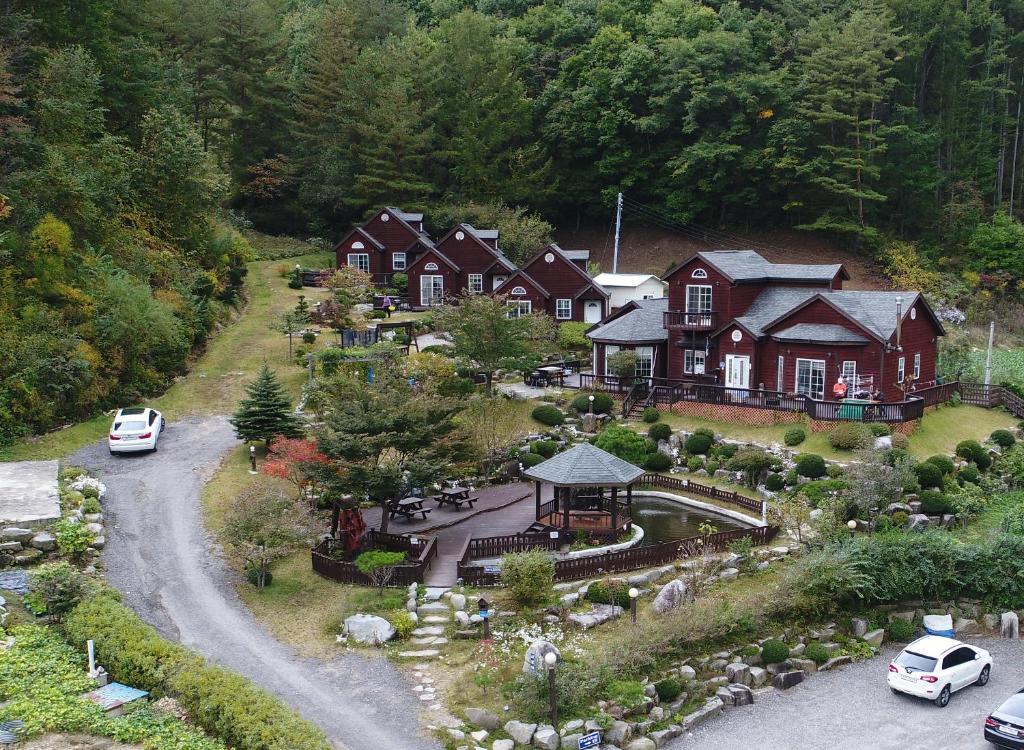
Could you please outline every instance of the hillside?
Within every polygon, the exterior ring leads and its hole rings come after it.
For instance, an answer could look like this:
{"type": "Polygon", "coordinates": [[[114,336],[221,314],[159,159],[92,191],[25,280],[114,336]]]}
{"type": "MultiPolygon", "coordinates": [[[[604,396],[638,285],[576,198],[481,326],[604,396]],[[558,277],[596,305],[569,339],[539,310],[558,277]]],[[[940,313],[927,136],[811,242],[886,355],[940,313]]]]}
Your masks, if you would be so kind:
{"type": "MultiPolygon", "coordinates": [[[[751,244],[736,243],[728,245],[712,242],[705,242],[663,229],[640,226],[626,226],[621,234],[619,272],[642,272],[660,275],[672,264],[699,250],[745,247],[756,250],[771,261],[798,263],[843,263],[852,277],[844,288],[853,289],[884,289],[890,287],[872,260],[841,249],[822,238],[806,232],[784,230],[736,235],[751,244]]],[[[601,271],[612,271],[614,239],[614,226],[591,225],[582,227],[578,232],[556,230],[556,240],[566,249],[585,248],[591,250],[591,260],[600,264],[601,271]]]]}

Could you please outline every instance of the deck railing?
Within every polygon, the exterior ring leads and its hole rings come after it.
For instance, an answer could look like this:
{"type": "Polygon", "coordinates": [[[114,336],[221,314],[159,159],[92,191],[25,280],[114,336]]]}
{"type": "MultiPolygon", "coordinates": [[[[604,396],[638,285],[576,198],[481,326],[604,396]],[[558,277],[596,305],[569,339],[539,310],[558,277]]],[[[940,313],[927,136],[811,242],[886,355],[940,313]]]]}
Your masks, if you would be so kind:
{"type": "Polygon", "coordinates": [[[646,473],[640,477],[638,484],[644,486],[653,486],[676,490],[690,494],[696,494],[726,503],[734,505],[753,512],[759,517],[763,516],[765,501],[747,497],[737,492],[680,478],[654,473],[646,473]]]}
{"type": "MultiPolygon", "coordinates": [[[[437,542],[435,538],[421,540],[419,544],[414,544],[409,537],[381,533],[371,529],[360,538],[359,552],[374,549],[406,552],[410,560],[406,563],[395,567],[392,576],[387,585],[394,587],[403,587],[413,583],[423,583],[425,571],[429,569],[437,553],[437,542]]],[[[355,567],[354,562],[336,559],[331,555],[343,543],[339,540],[328,538],[323,540],[311,550],[313,570],[319,574],[336,581],[364,585],[371,585],[372,581],[355,567]]]]}
{"type": "Polygon", "coordinates": [[[676,310],[671,310],[663,313],[663,324],[666,329],[688,331],[710,331],[718,327],[718,313],[714,311],[698,312],[688,312],[676,310]]]}

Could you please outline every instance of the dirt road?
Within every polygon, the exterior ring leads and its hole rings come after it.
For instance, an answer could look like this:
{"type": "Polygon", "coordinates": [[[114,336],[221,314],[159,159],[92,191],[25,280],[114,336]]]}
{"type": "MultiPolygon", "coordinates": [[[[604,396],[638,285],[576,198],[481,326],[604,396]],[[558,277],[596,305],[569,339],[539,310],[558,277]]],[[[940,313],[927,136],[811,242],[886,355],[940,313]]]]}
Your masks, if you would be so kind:
{"type": "Polygon", "coordinates": [[[124,593],[126,603],[163,634],[197,650],[215,662],[237,671],[279,696],[325,730],[334,745],[345,750],[417,750],[440,747],[431,739],[423,736],[417,720],[418,701],[400,673],[386,660],[344,654],[329,662],[300,657],[266,632],[239,601],[232,586],[232,573],[218,554],[202,523],[200,496],[202,487],[237,442],[225,417],[211,417],[169,424],[156,454],[110,457],[104,440],[69,456],[65,462],[95,470],[109,488],[103,511],[107,514],[107,545],[103,555],[108,581],[124,593]]]}

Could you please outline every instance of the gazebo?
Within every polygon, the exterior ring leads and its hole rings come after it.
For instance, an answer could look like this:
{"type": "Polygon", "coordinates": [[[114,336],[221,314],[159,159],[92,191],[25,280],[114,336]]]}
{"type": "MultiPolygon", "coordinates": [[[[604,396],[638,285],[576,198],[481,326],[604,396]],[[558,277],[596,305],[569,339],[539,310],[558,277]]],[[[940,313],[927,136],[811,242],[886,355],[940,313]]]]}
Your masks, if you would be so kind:
{"type": "Polygon", "coordinates": [[[642,469],[585,441],[527,470],[522,474],[535,482],[536,525],[559,529],[564,541],[580,530],[589,536],[614,539],[620,534],[631,530],[632,487],[644,473],[642,469]],[[553,486],[552,499],[542,503],[542,487],[545,483],[553,486]],[[620,492],[625,489],[625,502],[620,501],[620,492]]]}

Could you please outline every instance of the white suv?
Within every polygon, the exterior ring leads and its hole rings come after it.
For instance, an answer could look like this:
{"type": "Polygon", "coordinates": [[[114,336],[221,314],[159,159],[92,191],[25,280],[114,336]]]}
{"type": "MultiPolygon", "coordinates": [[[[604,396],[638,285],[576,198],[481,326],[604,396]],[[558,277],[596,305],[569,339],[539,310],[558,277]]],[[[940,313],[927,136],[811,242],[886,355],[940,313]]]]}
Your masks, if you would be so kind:
{"type": "Polygon", "coordinates": [[[937,706],[944,707],[948,704],[951,693],[973,684],[982,686],[988,683],[993,662],[990,652],[947,637],[928,635],[911,642],[888,666],[888,684],[893,691],[933,700],[937,706]]]}
{"type": "Polygon", "coordinates": [[[160,412],[150,408],[139,407],[119,409],[115,416],[108,438],[108,445],[111,454],[127,452],[156,451],[159,438],[165,427],[165,421],[160,412]]]}

